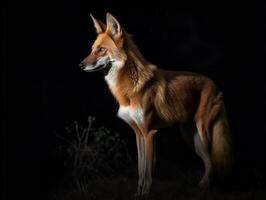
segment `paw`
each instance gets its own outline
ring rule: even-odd
[[[204,190],[209,188],[210,184],[210,183],[209,179],[202,179],[199,184],[199,186],[201,189],[205,189]]]
[[[142,194],[136,193],[135,195],[134,193],[133,199],[136,200],[148,200],[148,194]]]

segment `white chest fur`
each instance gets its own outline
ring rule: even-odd
[[[133,108],[129,106],[121,106],[118,111],[118,116],[122,119],[128,123],[133,122],[134,122],[139,125],[142,124],[143,124],[144,119],[143,110],[140,108]]]

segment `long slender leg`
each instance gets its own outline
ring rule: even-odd
[[[134,130],[136,138],[137,151],[138,157],[138,187],[137,191],[136,196],[140,196],[143,188],[144,183],[144,179],[145,159],[145,150],[144,137],[141,132],[141,131],[138,126],[134,123],[130,123],[131,128]]]
[[[153,176],[155,171],[156,157],[156,135],[155,133],[153,140],[153,165],[152,170],[152,174]]]
[[[137,138],[138,154],[138,175],[139,173],[138,184],[137,195],[140,195],[143,187],[144,181],[144,171],[145,153],[144,138],[141,134],[137,134],[136,136]]]
[[[154,139],[155,139],[154,135],[156,134],[157,130],[153,130],[148,133],[148,134],[144,136],[145,148],[145,152],[144,171],[144,185],[142,191],[142,195],[148,195],[151,187],[152,182],[152,178],[154,159]]]
[[[141,148],[140,150],[141,146],[141,140],[140,135],[136,133],[136,140],[137,148],[138,162],[138,173],[139,179],[141,177],[141,173],[140,172],[141,168],[141,164],[140,160],[141,156],[140,154],[141,152]]]
[[[206,135],[206,133],[204,133],[200,124],[200,123],[195,124],[197,125],[198,132],[196,132],[194,136],[194,140],[195,150],[197,154],[202,160],[204,164],[205,170],[204,174],[200,182],[200,186],[202,187],[206,187],[209,185],[211,172],[212,170],[211,160],[208,148],[208,141]]]
[[[149,193],[152,181],[152,177],[153,167],[155,163],[154,150],[155,137],[154,137],[157,131],[158,130],[152,130],[147,133],[146,131],[146,134],[143,127],[138,127],[136,124],[132,123],[130,124],[131,128],[135,131],[136,136],[136,140],[138,152],[138,166],[139,176],[138,185],[137,196],[142,196],[147,197]]]

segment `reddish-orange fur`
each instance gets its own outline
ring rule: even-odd
[[[159,128],[176,123],[182,123],[190,121],[194,121],[196,125],[201,143],[202,152],[206,155],[210,154],[211,169],[213,171],[224,170],[229,167],[232,160],[231,143],[229,128],[222,99],[222,94],[217,88],[213,81],[202,75],[193,73],[169,71],[159,69],[147,61],[141,54],[131,38],[121,27],[121,31],[113,30],[112,24],[108,24],[108,18],[113,17],[107,14],[107,27],[98,21],[94,21],[96,29],[99,34],[92,48],[92,52],[83,62],[90,64],[101,57],[108,55],[124,61],[124,64],[118,71],[115,85],[109,85],[110,89],[120,106],[127,106],[132,109],[142,108],[144,115],[144,119],[142,124],[138,124],[133,121],[128,122],[136,134],[139,162],[139,173],[140,179],[138,192],[142,195],[149,192],[151,181],[151,173],[153,165],[153,148],[154,136]],[[100,45],[106,49],[105,54],[96,52],[96,50]],[[204,185],[209,180],[205,179],[201,181]],[[144,156],[146,164],[141,163]],[[207,171],[206,175],[207,179],[209,175]],[[115,35],[112,32],[118,31]],[[206,166],[210,165],[206,162]]]

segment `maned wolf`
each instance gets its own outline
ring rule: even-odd
[[[142,55],[133,41],[117,20],[109,13],[107,13],[106,20],[106,25],[100,21],[91,16],[98,35],[92,47],[91,53],[79,64],[80,68],[87,72],[92,72],[100,70],[105,70],[105,79],[110,89],[120,106],[118,112],[118,116],[128,123],[135,133],[138,153],[138,165],[139,177],[137,195],[141,196],[149,194],[152,181],[152,171],[155,163],[154,148],[154,140],[158,129],[165,126],[169,126],[175,123],[185,124],[187,122],[192,121],[195,128],[191,138],[194,144],[194,149],[196,153],[203,161],[205,168],[204,174],[200,182],[200,186],[208,186],[212,174],[217,173],[224,172],[232,165],[232,153],[231,138],[227,119],[224,104],[222,100],[222,94],[217,88],[213,81],[202,75],[193,73],[185,72],[168,71],[160,69],[146,60]],[[183,132],[182,136],[189,137],[189,133]],[[181,132],[185,130],[187,126],[183,126]]]

